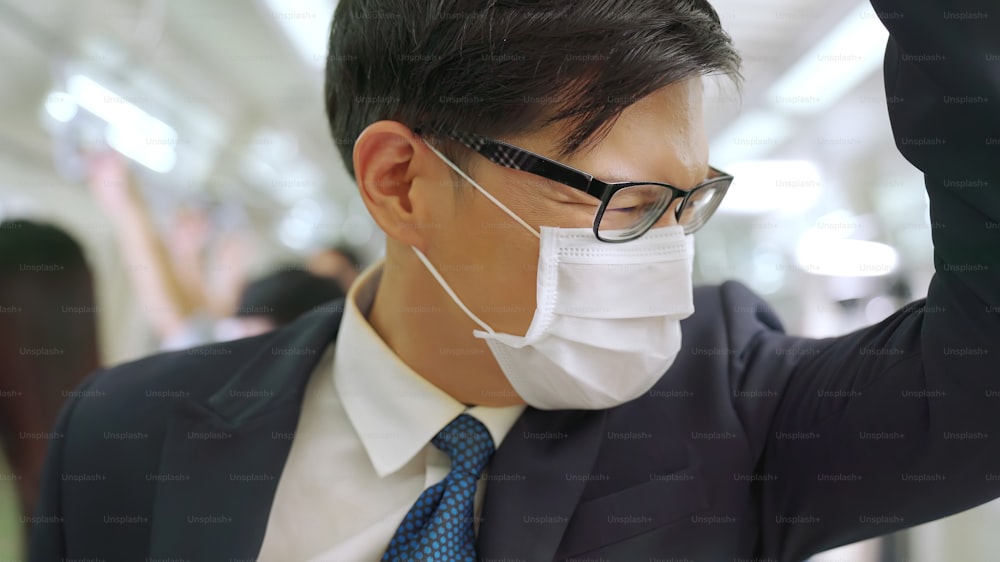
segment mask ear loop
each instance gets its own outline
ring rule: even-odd
[[[459,168],[429,143],[425,145],[433,152],[448,166],[477,189],[481,193],[507,214],[535,236],[540,239],[540,233],[538,232],[482,187],[462,170]]]
[[[485,331],[490,334],[495,334],[494,330],[468,309],[464,303],[459,298],[449,285],[421,251],[415,247],[411,246],[416,255],[423,263],[445,291],[451,298],[467,315],[471,319],[481,327]]]
[[[429,143],[425,143],[427,147],[447,165],[498,207],[537,238],[541,237],[539,233],[483,188],[474,180],[442,154]],[[410,246],[417,256],[454,302],[477,324],[486,332],[495,335],[495,331],[470,310],[461,300],[428,259],[418,248]]]

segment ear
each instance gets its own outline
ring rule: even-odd
[[[354,146],[353,159],[357,184],[363,201],[374,220],[388,237],[408,246],[415,246],[423,252],[426,248],[426,235],[433,220],[435,210],[423,193],[428,182],[420,162],[424,158],[422,148],[423,141],[402,123],[391,121],[379,121],[368,126],[359,136]]]

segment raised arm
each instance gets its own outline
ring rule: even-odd
[[[94,157],[91,162],[90,188],[96,199],[114,225],[124,264],[137,294],[144,314],[162,341],[180,332],[196,311],[197,304],[185,290],[166,248],[155,227],[146,204],[134,190],[128,171],[121,157],[115,153],[108,152]]]
[[[843,337],[824,340],[788,338],[762,316],[743,325],[733,337],[745,343],[733,359],[736,389],[769,389],[777,396],[761,417],[761,406],[733,402],[759,447],[758,472],[769,475],[758,486],[761,502],[762,558],[793,562],[828,548],[940,518],[1000,496],[1000,48],[1000,10],[994,0],[931,1],[873,0],[874,9],[890,32],[884,72],[893,133],[900,152],[923,173],[930,199],[936,272],[925,300],[903,308],[885,321]]]

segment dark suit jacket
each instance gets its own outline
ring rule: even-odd
[[[633,402],[605,411],[543,411],[527,408],[491,461],[478,548],[481,559],[537,561],[572,558],[624,561],[663,559],[714,562],[741,559],[795,561],[824,549],[933,520],[1000,496],[1000,177],[1000,63],[1000,42],[993,0],[967,0],[945,8],[941,3],[876,0],[874,6],[892,33],[884,62],[894,136],[903,155],[924,172],[931,197],[936,270],[926,301],[915,302],[877,325],[837,338],[814,340],[788,336],[768,306],[739,283],[696,290],[696,313],[683,324],[684,350],[652,391]],[[156,356],[99,372],[87,380],[60,416],[47,467],[47,483],[32,542],[31,561],[89,558],[129,562],[146,558],[224,561],[254,559],[262,540],[274,492],[295,430],[305,384],[322,350],[336,338],[340,314],[321,309],[274,333],[245,340]],[[245,482],[231,474],[270,474],[273,479]],[[986,18],[949,16],[948,11],[989,14]],[[973,95],[988,101],[955,101]]]

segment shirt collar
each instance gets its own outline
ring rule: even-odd
[[[525,407],[521,405],[505,407],[466,406],[429,382],[402,361],[382,339],[366,319],[381,278],[383,262],[379,262],[363,272],[348,292],[341,327],[335,345],[333,372],[334,383],[346,413],[379,476],[383,477],[401,468],[426,446],[435,435],[457,416],[466,412],[480,420],[490,432],[497,448]]]

